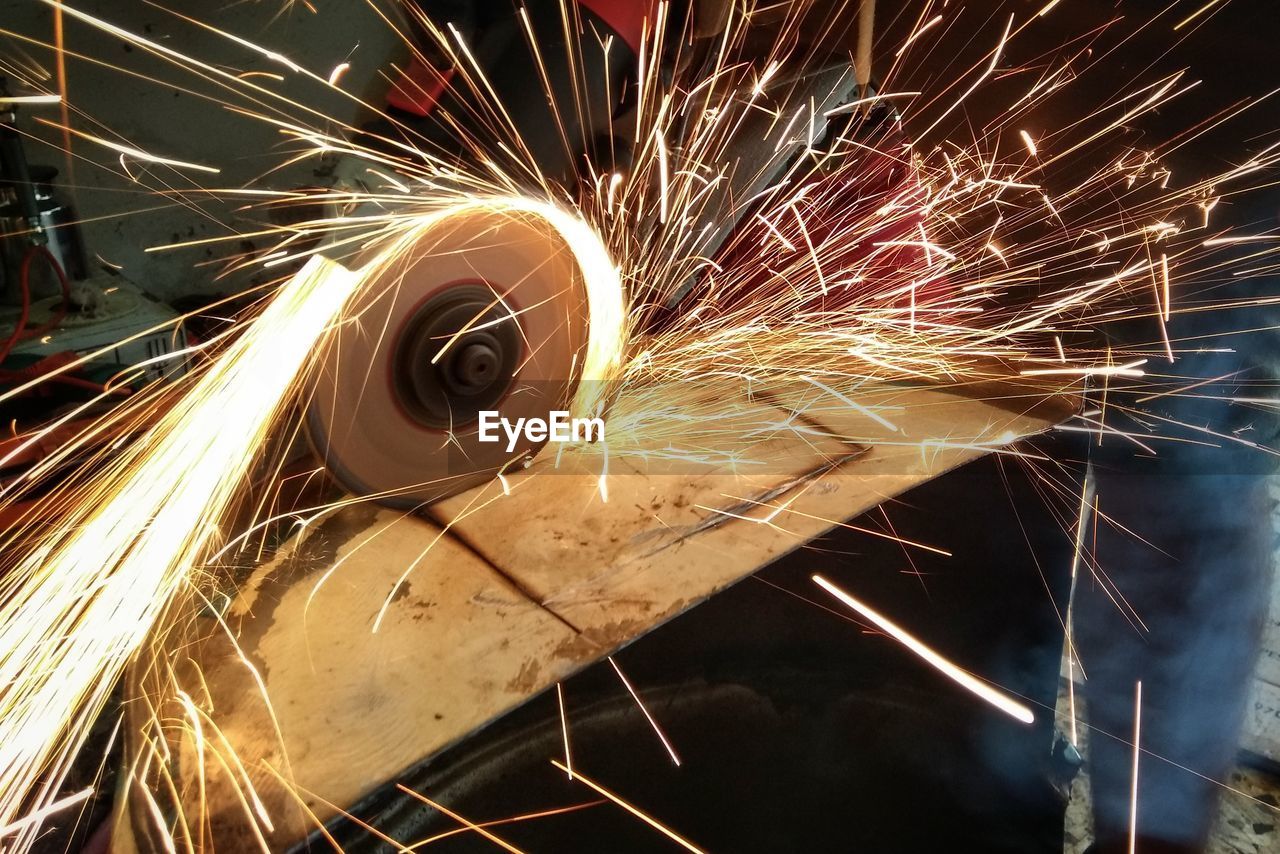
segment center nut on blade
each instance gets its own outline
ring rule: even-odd
[[[490,212],[470,212],[453,216],[424,230],[410,246],[370,275],[352,301],[345,321],[325,345],[305,418],[309,440],[333,477],[348,490],[398,507],[413,507],[463,491],[517,465],[541,445],[526,442],[509,453],[505,442],[479,442],[478,413],[495,410],[503,419],[546,418],[551,411],[567,409],[576,386],[575,372],[587,340],[587,304],[581,274],[571,252],[549,226],[534,219]]]
[[[486,284],[463,284],[447,287],[427,301],[410,320],[399,338],[393,373],[394,386],[404,409],[426,427],[446,429],[475,422],[480,411],[496,409],[514,382],[518,361],[523,350],[518,322],[495,290]]]

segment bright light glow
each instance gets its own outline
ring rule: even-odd
[[[844,604],[859,614],[943,674],[974,694],[1007,714],[1024,723],[1031,724],[1035,716],[1029,708],[995,689],[947,660],[902,628],[819,575],[813,575],[812,580]]]
[[[218,526],[292,386],[306,366],[316,341],[337,317],[360,277],[317,257],[286,285],[253,323],[174,405],[134,443],[119,449],[22,561],[4,575],[0,590],[0,769],[0,825],[13,824],[22,808],[48,809],[56,789],[41,781],[50,768],[63,767],[82,743],[126,664],[219,535]]]

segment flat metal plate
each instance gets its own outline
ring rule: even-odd
[[[1073,412],[1075,400],[1023,385],[986,385],[969,398],[950,390],[864,384],[843,402],[808,384],[761,389],[735,399],[688,401],[699,422],[723,428],[687,437],[707,457],[700,462],[666,460],[673,437],[652,441],[648,463],[640,455],[642,442],[609,463],[608,502],[601,496],[599,457],[542,456],[530,471],[484,485],[432,507],[432,520],[358,503],[296,537],[253,573],[227,617],[240,650],[219,634],[194,652],[212,708],[210,718],[239,756],[275,829],[267,838],[272,848],[286,848],[360,798],[569,675],[849,518],[967,461],[1049,428]],[[221,848],[250,843],[246,807],[219,762],[198,762],[188,734],[180,734],[174,749],[179,790],[190,793],[186,820],[199,822],[198,790],[206,793],[204,810]],[[715,434],[739,452],[733,463],[713,459]],[[150,822],[148,810],[134,797],[134,823]],[[742,427],[758,428],[744,446]],[[130,850],[122,830],[117,850]],[[263,702],[258,677],[272,704]]]

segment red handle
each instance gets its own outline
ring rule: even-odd
[[[592,12],[610,26],[625,43],[638,55],[646,20],[651,23],[656,20],[657,0],[580,0],[580,5]]]

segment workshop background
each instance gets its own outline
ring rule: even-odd
[[[101,124],[143,150],[183,151],[186,159],[217,166],[219,186],[236,187],[265,183],[273,187],[313,186],[317,181],[315,161],[281,168],[292,148],[276,130],[181,89],[182,80],[166,62],[96,28],[71,20],[67,22],[67,48],[91,61],[67,63],[67,85],[73,107],[72,126],[91,132]],[[139,187],[119,165],[86,147],[71,162],[75,173],[75,201],[91,256],[163,300],[249,288],[254,276],[219,282],[220,265],[208,262],[227,258],[227,247],[148,252],[148,247],[257,230],[261,222],[217,199],[168,202]],[[285,49],[298,63],[325,68],[349,61],[343,88],[376,104],[384,97],[390,63],[403,64],[409,48],[388,30],[366,3],[327,0],[311,3],[314,13],[300,5],[253,2],[218,4],[181,0],[164,8]],[[172,44],[211,65],[242,72],[278,73],[274,63],[174,15],[145,4],[91,0],[76,7],[164,44]],[[53,7],[39,0],[5,0],[0,7],[4,27],[49,44],[54,35]],[[297,78],[272,83],[283,93],[340,122],[356,123],[359,109],[352,100]],[[36,117],[60,124],[59,107],[32,107],[23,115],[23,130],[46,145],[30,147],[29,160],[67,170],[61,130],[33,122]],[[141,164],[141,182],[148,187],[194,189],[179,172],[163,169],[150,178]],[[14,57],[45,55],[34,46],[6,38],[5,54]],[[248,237],[242,251],[252,251]],[[58,186],[66,190],[65,173]]]

